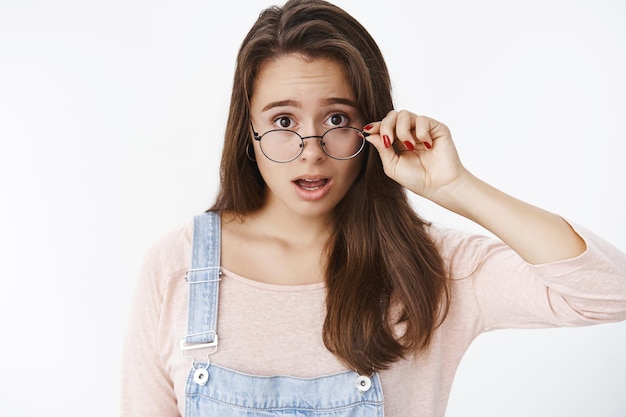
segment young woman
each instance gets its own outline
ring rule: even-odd
[[[166,237],[149,253],[139,285],[125,350],[122,416],[383,416],[443,416],[455,369],[471,341],[481,332],[495,328],[569,326],[626,319],[626,256],[593,234],[555,215],[506,195],[472,175],[461,163],[446,125],[413,112],[393,110],[388,72],[380,51],[366,30],[344,11],[323,1],[295,1],[264,11],[243,42],[238,57],[222,161],[221,189],[214,207]],[[407,189],[482,225],[501,240],[431,227],[412,210],[405,193]]]

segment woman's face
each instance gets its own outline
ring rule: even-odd
[[[265,63],[256,79],[251,100],[251,115],[253,128],[260,136],[271,129],[288,129],[298,132],[302,137],[323,135],[329,129],[341,126],[349,126],[361,129],[364,123],[354,103],[354,96],[341,66],[332,60],[318,58],[307,59],[293,53]],[[337,160],[329,157],[321,148],[319,138],[304,139],[304,150],[294,161],[278,163],[268,159],[261,151],[259,141],[252,140],[258,167],[267,187],[266,208],[285,209],[302,216],[327,216],[343,197],[357,178],[363,159],[364,152],[349,160]]]

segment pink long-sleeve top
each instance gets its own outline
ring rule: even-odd
[[[389,369],[380,372],[385,401],[384,409],[386,417],[443,416],[456,369],[463,355],[474,338],[482,332],[500,328],[531,328],[586,325],[626,319],[626,255],[589,231],[574,227],[587,243],[587,250],[577,258],[541,265],[528,264],[502,242],[483,236],[432,227],[431,232],[449,269],[451,284],[451,307],[446,320],[437,330],[429,349],[421,354],[395,362]],[[219,348],[211,357],[211,363],[249,374],[312,377],[336,373],[346,369],[323,345],[321,331],[325,316],[325,284],[286,286],[259,283],[223,269],[220,291],[218,319]],[[184,276],[190,266],[192,222],[172,232],[156,243],[146,257],[135,296],[124,351],[122,389],[122,417],[171,417],[184,415],[184,390],[191,363],[179,350],[179,341],[187,332],[187,286]]]

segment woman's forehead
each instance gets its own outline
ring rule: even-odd
[[[255,80],[251,102],[255,103],[257,108],[264,109],[268,107],[289,106],[298,107],[309,101],[318,101],[323,105],[343,104],[355,107],[354,96],[343,67],[335,61],[327,58],[306,58],[299,55],[291,54],[267,61],[261,68]]]

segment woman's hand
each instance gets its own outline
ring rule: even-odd
[[[446,194],[456,187],[457,183],[463,181],[467,176],[467,172],[461,163],[447,126],[429,117],[417,115],[408,111],[390,111],[382,121],[371,123],[363,129],[371,135],[366,138],[379,152],[385,173],[391,178],[408,189],[417,194],[445,206]]]

